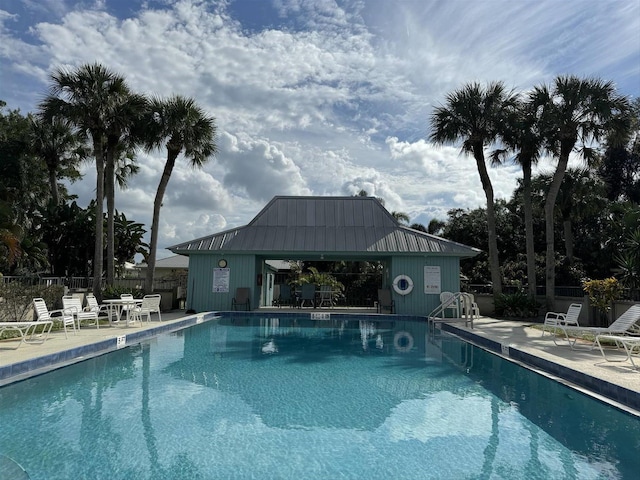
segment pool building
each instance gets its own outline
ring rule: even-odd
[[[232,301],[238,288],[248,288],[251,308],[271,306],[273,298],[274,274],[266,261],[279,260],[328,261],[380,261],[384,267],[381,288],[388,288],[392,294],[396,313],[406,315],[424,315],[440,305],[439,294],[443,291],[460,291],[460,259],[477,255],[480,250],[401,225],[376,197],[280,196],[276,196],[246,225],[168,247],[173,253],[189,256],[189,266],[186,307],[197,312],[231,309]]]

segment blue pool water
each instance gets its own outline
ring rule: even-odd
[[[18,462],[33,479],[484,479],[636,479],[640,468],[640,420],[448,335],[429,336],[424,322],[382,321],[333,316],[331,320],[253,317],[221,318],[1,388],[0,393],[0,454]]]

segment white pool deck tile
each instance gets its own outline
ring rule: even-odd
[[[561,342],[556,346],[548,333],[543,337],[539,329],[531,328],[531,322],[511,321],[482,317],[475,321],[473,329],[465,327],[462,322],[449,322],[441,328],[470,339],[481,346],[485,340],[490,349],[537,369],[537,365],[543,365],[546,372],[572,383],[576,376],[587,378],[587,385],[593,380],[596,391],[603,383],[608,389],[622,387],[624,394],[633,396],[632,405],[640,405],[640,369],[633,369],[630,362],[606,362],[598,348],[589,349],[587,345],[582,349],[576,350]],[[53,368],[69,364],[105,352],[99,348],[101,344],[115,345],[117,338],[139,333],[143,338],[146,330],[162,327],[165,332],[185,327],[188,318],[195,324],[194,315],[187,315],[182,311],[162,312],[162,323],[154,316],[153,321],[128,327],[122,326],[83,327],[76,335],[70,334],[67,339],[62,331],[53,332],[43,344],[20,344],[15,340],[0,342],[0,370],[29,363],[32,370],[34,363],[47,357],[48,370],[52,369],[51,360],[60,354],[59,361]],[[0,378],[0,386],[33,375],[33,371],[6,378]],[[376,313],[371,310],[333,310],[322,310],[334,313]],[[624,360],[625,354],[611,349],[606,353],[610,358]],[[280,309],[261,309],[260,312],[275,311]],[[69,358],[69,352],[73,352],[77,357]],[[606,387],[601,395],[608,397]],[[280,312],[291,311],[283,308]]]

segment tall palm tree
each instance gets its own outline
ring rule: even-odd
[[[546,147],[557,159],[556,168],[545,201],[545,229],[546,253],[545,280],[547,309],[554,309],[555,274],[554,215],[556,202],[568,163],[570,154],[577,149],[584,157],[593,156],[593,149],[589,147],[590,143],[599,141],[612,127],[612,121],[628,109],[628,100],[624,97],[617,95],[613,82],[596,79],[582,79],[575,76],[558,76],[551,87],[544,85],[535,87],[531,95],[531,100],[539,113]]]
[[[52,203],[58,206],[59,202],[58,177],[62,171],[74,178],[78,178],[79,174],[76,169],[77,164],[88,156],[88,152],[84,146],[84,140],[74,131],[72,123],[68,119],[57,117],[47,117],[40,115],[31,119],[30,144],[30,149],[32,153],[43,160],[48,170]]]
[[[492,154],[492,163],[501,163],[510,152],[515,152],[514,161],[521,166],[523,174],[522,186],[525,233],[528,293],[531,297],[536,295],[536,272],[533,223],[532,190],[531,184],[532,178],[532,167],[539,159],[543,144],[543,140],[539,127],[535,104],[530,99],[526,101],[518,101],[517,107],[502,128],[500,134],[504,148],[495,150]]]
[[[116,98],[112,107],[112,113],[107,128],[107,132],[105,156],[105,195],[107,202],[107,252],[106,285],[113,285],[115,274],[115,229],[114,225],[115,207],[115,187],[118,164],[122,163],[126,157],[134,158],[133,152],[137,144],[143,141],[136,136],[141,130],[140,124],[148,108],[148,101],[145,96],[132,93],[128,89]]]
[[[470,83],[447,95],[445,106],[436,107],[432,115],[430,140],[438,144],[447,144],[462,141],[462,153],[473,154],[487,202],[488,243],[490,268],[494,295],[502,292],[502,284],[498,251],[493,189],[484,156],[484,147],[494,143],[498,138],[504,123],[515,107],[517,96],[513,91],[507,91],[502,82],[493,82],[484,87],[477,83]]]
[[[40,106],[46,117],[57,116],[66,118],[82,132],[87,134],[91,137],[96,166],[95,243],[93,266],[93,292],[100,300],[103,265],[103,208],[105,156],[108,130],[113,114],[113,109],[121,97],[127,95],[129,91],[124,78],[98,63],[83,65],[73,70],[62,68],[56,69],[51,76],[50,93]]]
[[[167,150],[167,156],[165,165],[155,196],[149,253],[147,260],[147,269],[145,289],[151,293],[154,289],[154,274],[157,248],[160,210],[166,189],[177,158],[182,153],[193,168],[200,168],[212,156],[217,152],[215,119],[204,112],[193,99],[175,95],[165,100],[157,98],[151,100],[149,125],[151,130],[147,146],[150,150],[164,143]]]

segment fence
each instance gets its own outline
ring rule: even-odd
[[[586,294],[581,286],[556,286],[554,290],[556,297],[584,297]],[[624,288],[620,300],[633,301],[640,301],[640,289],[634,289]],[[469,293],[480,294],[493,294],[491,285],[472,284],[468,286]],[[512,294],[528,290],[526,286],[503,285],[502,289],[504,294]],[[536,295],[544,297],[546,293],[546,286],[536,286]]]
[[[88,290],[92,289],[93,283],[93,278],[81,277],[43,277],[21,276],[0,276],[0,282],[7,283],[17,282],[23,285],[40,285],[44,286],[59,285],[66,286],[71,290]],[[114,285],[118,287],[128,288],[132,290],[144,290],[145,284],[145,278],[125,278],[115,279]],[[171,289],[177,287],[184,287],[186,282],[181,279],[175,280],[157,279],[154,283],[155,289],[162,290]]]

